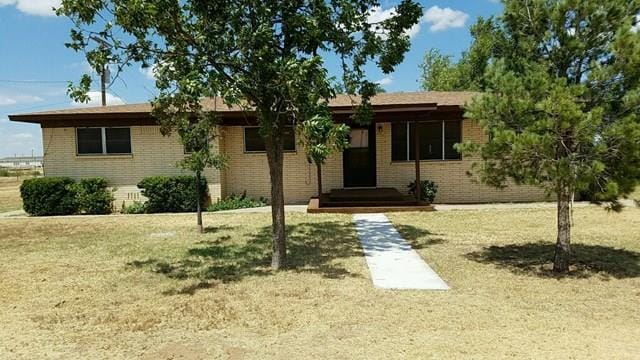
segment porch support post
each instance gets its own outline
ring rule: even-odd
[[[419,205],[421,202],[421,189],[420,166],[420,143],[418,127],[419,122],[414,122],[414,145],[415,167],[415,191],[416,201]]]

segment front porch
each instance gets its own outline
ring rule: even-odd
[[[422,211],[433,211],[434,209],[431,205],[418,202],[413,196],[404,195],[394,188],[348,188],[346,189],[334,189],[327,193],[323,193],[320,198],[315,197],[311,198],[307,210],[308,213],[372,213],[395,212]]]

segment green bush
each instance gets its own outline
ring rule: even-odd
[[[38,178],[28,179],[23,182],[20,189],[24,210],[29,214],[35,216],[60,215],[68,215],[77,213],[78,209],[78,203],[76,199],[76,189],[74,180],[66,177],[46,177],[44,178]]]
[[[438,186],[433,181],[427,180],[421,180],[421,192],[420,194],[421,200],[429,203],[433,202],[436,196],[438,190]],[[415,196],[415,190],[416,192],[415,184],[415,180],[408,185],[409,193]]]
[[[112,211],[112,205],[114,198],[111,191],[107,189],[107,181],[103,178],[96,177],[79,180],[81,181],[73,186],[75,186],[76,198],[79,211],[86,214],[110,214]]]
[[[247,197],[245,192],[241,195],[237,195],[233,194],[225,199],[221,199],[215,203],[211,204],[208,208],[207,211],[213,212],[217,211],[238,209],[245,208],[261,207],[267,205],[266,199],[262,198],[256,200]]]
[[[134,201],[131,205],[127,206],[123,203],[123,206],[121,212],[124,214],[143,214],[147,212],[147,209],[145,203],[137,201]]]
[[[9,177],[10,175],[10,173],[8,169],[0,169],[0,177]]]
[[[197,210],[195,176],[155,176],[145,178],[138,183],[138,187],[142,189],[142,195],[148,198],[146,205],[146,210],[150,213],[173,212],[192,212]],[[206,185],[206,179],[202,178],[201,183],[202,195],[200,202],[203,208],[208,198],[208,190]]]

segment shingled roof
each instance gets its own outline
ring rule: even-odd
[[[373,97],[371,101],[373,106],[381,108],[391,106],[395,107],[435,106],[441,107],[462,106],[470,102],[473,97],[480,94],[476,92],[442,92],[430,91],[428,92],[414,92],[380,93]],[[151,103],[138,103],[136,104],[116,105],[93,107],[76,107],[64,109],[13,115],[8,116],[13,121],[36,122],[49,118],[58,118],[63,117],[70,118],[113,115],[133,116],[138,115],[147,115],[152,111]],[[244,110],[237,105],[229,106],[224,103],[220,97],[204,99],[202,103],[205,109],[222,113],[238,113]],[[358,105],[360,98],[341,94],[330,101],[329,107],[335,109],[354,107]]]

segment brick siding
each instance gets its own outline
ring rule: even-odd
[[[133,155],[120,156],[76,156],[75,128],[43,128],[43,134],[45,175],[50,176],[69,176],[77,179],[96,176],[105,177],[116,189],[117,206],[137,200],[142,200],[136,185],[143,177],[157,175],[176,175],[189,173],[174,165],[184,156],[182,146],[176,136],[162,137],[157,126],[133,126],[131,130]],[[238,126],[226,126],[219,129],[219,138],[212,146],[226,154],[229,159],[228,167],[222,170],[208,169],[206,175],[213,201],[221,197],[245,192],[252,197],[270,197],[270,183],[267,159],[264,153],[244,153],[243,128]],[[535,187],[513,185],[501,190],[476,183],[467,173],[475,159],[466,158],[455,161],[421,161],[421,178],[435,181],[439,187],[436,203],[520,202],[545,200],[545,194]],[[285,201],[290,204],[305,203],[317,193],[316,167],[308,162],[301,146],[297,145],[297,151],[284,154],[284,177]],[[376,134],[377,162],[377,187],[393,187],[403,192],[407,192],[407,185],[415,178],[414,162],[391,162],[391,125],[383,122],[381,131]],[[342,154],[335,154],[329,158],[323,168],[323,192],[343,187]],[[482,129],[471,120],[464,120],[462,132],[463,140],[483,141]]]

